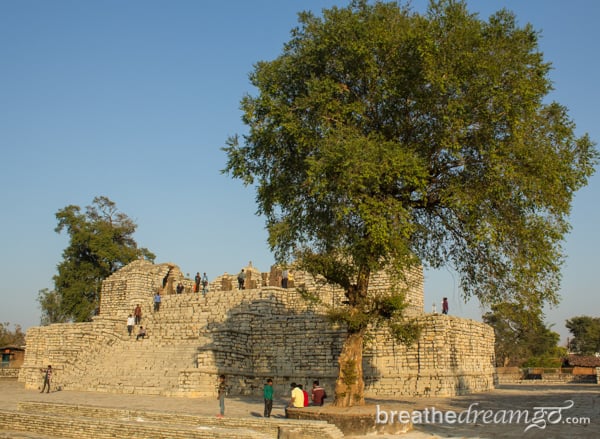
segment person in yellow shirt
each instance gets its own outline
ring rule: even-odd
[[[298,408],[304,407],[304,395],[302,391],[297,385],[296,383],[291,383],[291,399],[289,405],[289,407],[293,407]]]

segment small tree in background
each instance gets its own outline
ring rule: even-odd
[[[495,336],[495,347],[496,365],[502,367],[527,365],[535,366],[560,367],[561,362],[564,352],[557,347],[560,336],[545,325],[542,311],[536,308],[532,309],[521,303],[514,303],[504,302],[490,306],[492,310],[483,315],[483,321],[493,327]]]
[[[23,346],[25,343],[25,333],[22,332],[20,325],[16,324],[14,326],[14,330],[9,329],[11,325],[9,322],[0,323],[0,346]]]
[[[61,296],[54,290],[50,291],[49,289],[45,288],[38,291],[38,297],[37,299],[40,305],[41,313],[40,324],[45,326],[54,323],[63,323],[69,321],[68,315],[65,315],[65,311],[61,305]]]
[[[398,276],[421,264],[435,268],[447,265],[459,272],[464,297],[477,296],[484,305],[512,300],[533,307],[558,301],[563,238],[569,230],[568,216],[574,192],[586,184],[599,157],[588,136],[576,137],[575,126],[562,105],[544,101],[551,89],[549,67],[538,47],[538,33],[529,25],[519,27],[513,14],[503,9],[484,21],[467,11],[465,2],[448,0],[432,1],[426,14],[415,13],[397,4],[356,0],[347,7],[324,10],[322,19],[309,12],[299,14],[300,23],[276,60],[258,62],[249,77],[258,94],[242,98],[241,106],[249,134],[230,138],[225,149],[228,159],[225,171],[249,185],[256,185],[257,213],[265,215],[270,244],[279,263],[295,259],[300,267],[344,288],[348,300],[336,316],[347,325],[348,333],[340,355],[335,404],[341,406],[363,404],[362,349],[366,330],[375,319],[397,323],[404,305],[399,291],[381,302],[367,290],[372,273],[385,269]]]
[[[573,352],[583,355],[593,355],[596,353],[600,352],[600,318],[587,316],[576,316],[566,321],[566,326],[573,336],[569,343],[569,349]]]

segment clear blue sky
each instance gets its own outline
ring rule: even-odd
[[[346,5],[344,1],[323,0],[191,1],[115,0],[93,1],[0,0],[0,206],[0,321],[21,324],[24,329],[39,324],[40,311],[36,299],[39,289],[53,287],[52,279],[68,237],[54,233],[56,211],[70,204],[88,206],[96,195],[106,195],[139,225],[134,239],[157,254],[157,262],[174,262],[187,274],[205,270],[211,279],[225,272],[234,273],[251,260],[263,272],[274,262],[267,245],[263,219],[255,216],[254,191],[220,173],[226,162],[221,148],[229,135],[245,132],[238,103],[245,93],[253,93],[247,77],[255,62],[276,58],[297,22],[297,12]],[[599,30],[600,2],[589,0],[471,0],[468,7],[485,18],[502,6],[516,12],[520,24],[529,22],[542,32],[540,47],[554,67],[551,76],[556,89],[550,97],[568,107],[580,134],[588,132],[595,141],[600,140],[600,130],[595,106],[600,100],[597,78],[600,69]],[[564,245],[567,256],[559,307],[547,311],[547,321],[565,338],[564,320],[577,315],[600,315],[597,225],[600,221],[600,177],[596,175],[576,196],[571,217],[573,228]],[[426,274],[426,310],[448,295],[451,313],[479,320],[481,312],[476,303],[463,303],[454,277],[445,271]],[[426,1],[413,1],[415,10],[424,11]]]

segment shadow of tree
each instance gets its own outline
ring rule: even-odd
[[[300,384],[310,393],[313,380],[319,380],[332,401],[334,387],[338,372],[338,358],[346,334],[344,330],[329,322],[318,305],[308,303],[292,290],[271,288],[258,298],[250,298],[227,310],[224,320],[220,322],[212,322],[207,325],[207,335],[211,340],[198,348],[198,366],[209,373],[226,375],[231,394],[246,395],[262,395],[262,390],[267,378],[273,378],[275,395],[289,395],[291,381]],[[372,365],[366,364],[372,370]]]

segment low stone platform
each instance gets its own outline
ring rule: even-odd
[[[411,422],[403,423],[395,423],[377,424],[376,419],[375,410],[373,406],[368,405],[341,409],[329,405],[329,406],[318,407],[290,408],[286,409],[287,417],[291,419],[310,421],[323,421],[337,426],[345,435],[355,437],[375,435],[397,435],[406,433],[412,430],[413,426]]]

